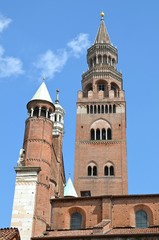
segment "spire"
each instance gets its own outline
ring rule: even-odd
[[[59,90],[57,88],[56,93],[56,98],[55,103],[57,103],[58,105],[59,101]]]
[[[75,189],[70,177],[69,178],[66,185],[64,189],[64,197],[78,197],[78,196]]]
[[[53,103],[47,88],[45,83],[43,82],[38,89],[34,95],[31,100],[43,100]]]
[[[104,20],[104,12],[101,12],[100,17],[101,15],[101,20],[99,28],[96,36],[95,43],[109,43],[110,45],[110,39],[105,25]]]

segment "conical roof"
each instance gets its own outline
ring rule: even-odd
[[[109,43],[110,45],[110,39],[105,25],[104,20],[104,14],[102,11],[101,16],[101,20],[99,28],[96,36],[95,43]]]
[[[70,177],[69,178],[64,189],[64,197],[78,197],[78,196],[75,189]]]
[[[31,100],[43,100],[53,103],[47,88],[45,83],[43,82],[38,89],[34,95]]]

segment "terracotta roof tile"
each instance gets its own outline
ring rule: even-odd
[[[111,230],[108,233],[107,231],[107,235],[129,235],[131,234],[138,235],[151,234],[149,235],[155,234],[159,234],[159,227],[152,227],[148,228],[115,228]]]
[[[19,232],[17,228],[1,228],[0,231],[0,240],[12,240],[14,237],[16,240],[20,240],[20,237]]]

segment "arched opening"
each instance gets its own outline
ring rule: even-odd
[[[108,105],[105,105],[105,113],[108,113]]]
[[[100,140],[100,129],[97,129],[96,132],[96,140]]]
[[[91,104],[90,109],[90,114],[93,114],[93,106]]]
[[[105,55],[103,55],[103,63],[106,64],[107,64],[107,56]]]
[[[88,97],[88,92],[93,90],[92,85],[92,83],[90,83],[86,85],[83,91],[84,97]]]
[[[87,173],[88,171],[88,176],[91,176],[92,174],[92,167],[90,166],[88,166]]]
[[[43,108],[42,107],[40,116],[46,117],[46,110],[47,109]]]
[[[89,105],[87,105],[87,114],[89,114]]]
[[[110,140],[112,139],[112,133],[110,128],[108,128],[107,131],[107,139]]]
[[[97,176],[97,166],[93,166],[93,176]]]
[[[104,112],[104,105],[102,105],[101,109],[102,115]]]
[[[100,55],[98,55],[98,64],[101,64],[102,62],[102,56]]]
[[[117,84],[113,83],[111,83],[111,90],[115,91],[114,92],[114,97],[119,97],[119,88]]]
[[[61,115],[59,115],[59,122],[61,122]]]
[[[113,106],[109,105],[109,113],[112,113],[112,107]]]
[[[82,215],[78,212],[73,213],[71,214],[71,218],[70,229],[72,230],[76,230],[81,229],[82,225]]]
[[[146,212],[142,210],[138,211],[137,211],[135,215],[136,223],[136,227],[139,228],[147,228],[148,226],[148,217]]]
[[[106,131],[103,127],[102,132],[102,140],[106,140]]]
[[[107,176],[108,176],[108,171],[109,173],[108,168],[108,166],[105,166],[104,171],[104,175]]]
[[[96,114],[97,110],[96,109],[96,105],[94,105],[94,114]]]
[[[57,115],[55,113],[54,121],[57,122]]]
[[[110,176],[114,176],[114,167],[112,166],[110,166]]]
[[[98,105],[98,114],[100,114],[100,105]]]
[[[36,117],[38,117],[39,113],[39,109],[40,108],[36,107],[33,112],[33,116]]]
[[[91,129],[91,140],[95,140],[95,133],[94,129]]]
[[[98,91],[103,91],[104,93],[105,98],[107,95],[107,82],[106,81],[101,79],[102,80],[97,81],[97,91],[100,92]]]
[[[113,108],[113,113],[116,113],[116,105],[114,103]]]

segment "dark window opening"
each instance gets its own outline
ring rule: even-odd
[[[137,211],[136,214],[136,227],[139,228],[147,228],[148,226],[148,217],[146,212],[141,210],[139,211]]]
[[[88,176],[91,176],[92,174],[92,167],[90,166],[88,166]]]
[[[102,113],[104,113],[104,106],[102,104]]]
[[[105,85],[103,84],[98,84],[98,91],[103,90],[101,91],[105,91]]]
[[[90,109],[90,114],[93,114],[93,106],[91,104]]]
[[[107,133],[107,139],[110,140],[112,139],[112,135],[111,130],[112,129],[108,128]]]
[[[94,113],[95,115],[97,111],[96,110],[96,105],[94,105]]]
[[[80,194],[81,192],[81,197],[87,197],[91,196],[91,192],[89,191],[81,191]]]
[[[95,166],[93,166],[93,176],[97,176],[97,167]]]
[[[41,116],[46,117],[46,109],[42,108],[41,111]]]
[[[91,140],[95,140],[95,133],[94,129],[91,129]]]
[[[110,176],[114,176],[114,167],[112,166],[110,166]]]
[[[109,113],[112,113],[112,107],[113,106],[109,105]]]
[[[89,114],[89,106],[87,104],[87,114]]]
[[[38,116],[39,112],[39,108],[37,107],[36,107],[33,112],[33,116],[39,117]]]
[[[114,103],[113,108],[113,113],[116,113],[116,105]]]
[[[108,166],[105,166],[104,171],[104,175],[107,176],[108,176]]]
[[[98,114],[100,114],[100,105],[98,105]]]
[[[82,215],[78,212],[74,212],[76,213],[72,213],[71,216],[71,225],[70,223],[71,227],[70,225],[71,230],[76,230],[81,229],[82,225]]]
[[[96,140],[100,140],[100,129],[97,129],[96,132]]]
[[[102,129],[102,140],[106,140],[106,130],[104,129]]]
[[[105,113],[108,113],[108,105],[105,105]]]

